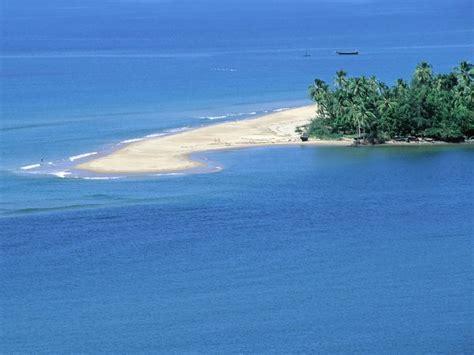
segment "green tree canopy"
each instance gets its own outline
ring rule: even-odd
[[[356,135],[373,143],[382,142],[388,139],[410,136],[426,137],[447,141],[461,141],[474,135],[474,66],[467,61],[463,61],[449,74],[435,74],[431,65],[425,62],[418,64],[409,83],[400,79],[391,87],[374,77],[348,77],[346,71],[340,70],[335,75],[334,88],[317,78],[309,90],[310,97],[317,105],[317,116],[306,129],[310,135],[325,138],[346,135]]]

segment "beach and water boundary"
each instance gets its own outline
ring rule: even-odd
[[[349,138],[327,140],[310,138],[306,143],[301,141],[297,128],[308,124],[316,115],[315,104],[288,108],[281,108],[250,115],[245,118],[234,117],[234,119],[193,128],[185,127],[125,140],[108,147],[91,152],[71,156],[59,162],[34,163],[20,168],[21,173],[44,175],[51,175],[61,178],[80,178],[88,180],[110,180],[127,177],[175,175],[218,172],[224,168],[218,163],[209,161],[205,153],[218,151],[257,147],[284,146],[349,146],[354,142]],[[406,145],[399,142],[389,142],[388,145]],[[411,147],[419,145],[411,143]]]
[[[195,127],[181,127],[140,137],[135,137],[105,146],[86,153],[78,153],[58,161],[49,161],[33,162],[18,169],[20,174],[51,175],[61,178],[78,178],[96,180],[116,179],[126,177],[174,175],[217,172],[223,169],[219,163],[210,162],[204,154],[213,151],[269,146],[308,145],[349,145],[351,140],[332,141],[320,140],[312,140],[303,143],[295,129],[310,122],[315,116],[315,105],[301,106],[277,108],[247,115],[236,115],[217,123],[208,123]]]
[[[277,145],[303,145],[295,128],[308,124],[315,115],[315,105],[308,105],[302,107],[283,109],[251,119],[247,119],[221,123],[184,131],[173,134],[134,142],[107,155],[77,165],[76,169],[88,171],[95,173],[130,174],[155,173],[172,173],[183,172],[204,167],[204,163],[198,159],[193,158],[195,154],[211,151]],[[312,140],[303,144],[347,145],[350,141],[346,140],[334,141]]]

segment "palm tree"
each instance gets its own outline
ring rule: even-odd
[[[390,93],[390,87],[383,82],[377,82],[378,90],[381,95],[385,95],[386,93]]]
[[[364,83],[362,79],[357,77],[352,79],[349,84],[350,84],[350,92],[353,97],[362,97],[365,90]]]
[[[391,110],[393,110],[396,105],[396,101],[394,100],[393,99],[389,93],[385,92],[386,93],[383,93],[379,100],[377,104],[377,108],[380,113],[381,114],[391,112]]]
[[[474,108],[474,65],[466,61],[462,61],[454,70],[456,77],[458,82],[455,88],[455,95],[454,93],[456,109],[462,106],[472,109]]]
[[[313,86],[310,89],[310,95],[313,101],[315,101],[317,105],[317,113],[319,118],[326,119],[334,119],[337,115],[337,103],[334,96],[331,91],[328,85],[322,80],[316,79]]]
[[[399,88],[405,88],[405,89],[407,88],[407,84],[403,79],[399,78],[400,79],[397,79],[396,83],[396,87]]]
[[[392,136],[394,132],[396,124],[394,121],[395,114],[398,107],[398,102],[388,88],[381,94],[376,103],[376,110],[379,122],[389,136]]]
[[[370,111],[366,109],[362,103],[354,105],[351,109],[351,113],[352,121],[353,125],[357,127],[358,137],[359,141],[361,138],[361,129],[366,127],[371,120],[375,119],[375,115]]]
[[[454,93],[454,103],[456,107],[463,106],[467,107],[472,109],[474,106],[474,88],[471,86],[469,86],[458,84],[455,89],[456,89]]]
[[[393,89],[393,91],[395,95],[395,97],[399,98],[403,96],[407,93],[408,88],[408,84],[402,79],[397,79],[395,86]]]
[[[420,62],[422,63],[418,64],[415,70],[413,77],[413,83],[415,86],[419,86],[428,85],[431,81],[433,76],[432,67],[429,63],[425,62]]]
[[[310,89],[310,95],[314,100],[319,97],[324,93],[328,91],[329,87],[328,86],[324,81],[319,79],[315,79],[314,84]]]
[[[462,61],[459,65],[459,66],[454,69],[459,81],[463,82],[465,86],[470,86],[474,80],[474,65],[470,63],[467,61]]]
[[[344,70],[340,70],[336,72],[336,78],[335,82],[337,87],[341,89],[344,89],[345,85],[347,82],[346,78],[347,72],[344,71]]]

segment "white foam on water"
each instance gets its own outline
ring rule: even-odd
[[[173,176],[186,175],[183,173],[160,173],[156,174],[153,174],[153,176]]]
[[[224,115],[214,116],[205,116],[199,117],[199,119],[214,120],[227,118],[232,117],[248,116],[252,115],[256,115],[259,113],[255,111],[251,111],[253,112],[247,112],[233,113]]]
[[[190,128],[186,126],[187,127],[182,127],[168,130],[158,133],[149,134],[143,137],[137,138],[128,139],[120,142],[115,145],[119,146],[125,144],[142,141],[148,138],[154,138],[163,136],[183,131],[184,131]]]
[[[41,164],[34,164],[30,165],[24,166],[19,169],[23,170],[28,170],[37,168],[41,166]]]
[[[116,176],[118,177],[84,177],[81,179],[88,180],[113,180],[121,178],[122,177]]]
[[[62,171],[58,172],[54,172],[49,174],[52,175],[56,176],[60,178],[64,178],[72,173],[70,172],[65,171]]]
[[[223,115],[221,116],[212,116],[200,117],[201,119],[205,119],[212,120],[221,119],[229,117],[229,115]]]
[[[130,143],[144,140],[144,138],[136,138],[134,139],[130,139],[119,142],[122,144]]]
[[[281,108],[273,110],[273,112],[280,112],[290,109],[287,107],[283,107],[285,108]]]
[[[150,134],[145,136],[146,138],[150,138],[159,137],[165,135],[165,133],[158,133],[154,134]]]
[[[244,112],[238,113],[234,115],[233,116],[238,116],[251,115],[255,115],[258,113],[254,111],[251,112]],[[228,116],[232,116],[232,115],[232,114],[230,115]]]
[[[145,136],[145,138],[151,138],[158,137],[175,133],[187,130],[191,127],[185,126],[183,127],[182,127],[166,130],[162,132],[150,134]]]
[[[175,133],[187,130],[190,128],[188,126],[184,126],[186,127],[182,127],[168,130],[165,131],[165,134]]]
[[[97,152],[89,152],[91,153],[86,153],[74,156],[72,156],[68,158],[70,161],[74,161],[80,159],[90,156],[98,154]]]

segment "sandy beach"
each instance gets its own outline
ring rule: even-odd
[[[207,126],[162,137],[152,138],[130,144],[125,147],[110,154],[81,164],[75,168],[100,173],[153,173],[178,172],[203,166],[203,163],[192,159],[192,154],[200,152],[272,145],[297,145],[306,144],[333,145],[350,145],[350,140],[333,141],[313,140],[303,143],[295,131],[296,127],[307,124],[315,115],[315,106],[311,105],[272,113],[252,119],[229,122]]]

